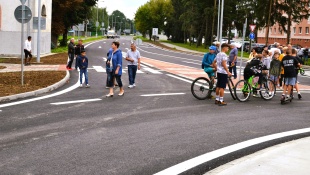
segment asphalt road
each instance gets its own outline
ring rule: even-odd
[[[122,77],[125,88],[125,93],[124,97],[118,97],[116,88],[114,98],[100,98],[109,92],[105,88],[106,74],[100,71],[100,66],[104,69],[104,60],[107,51],[110,47],[112,40],[105,40],[93,44],[87,47],[86,51],[90,61],[89,80],[91,88],[77,88],[57,96],[27,103],[13,105],[12,102],[0,103],[0,166],[1,174],[105,174],[144,175],[153,174],[176,164],[208,152],[250,139],[276,133],[309,127],[310,123],[309,110],[310,94],[304,91],[302,100],[294,100],[291,104],[280,105],[279,96],[270,101],[264,101],[259,98],[251,98],[250,102],[242,103],[233,100],[226,94],[228,106],[220,107],[215,105],[213,100],[198,101],[192,96],[190,90],[190,83],[171,77],[167,73],[145,65],[137,76],[137,87],[133,89],[128,89],[128,75],[125,71]],[[189,66],[187,62],[200,63],[202,57],[192,55],[170,52],[147,45],[139,47],[142,56],[158,60]],[[75,85],[78,80],[78,71],[71,71],[71,81],[60,89],[49,94],[63,91]],[[126,52],[130,45],[130,38],[121,38],[121,49]],[[309,83],[309,77],[303,77],[301,81]],[[85,99],[94,100],[91,102],[76,102]],[[199,68],[201,64],[191,64],[192,67]],[[73,102],[70,104],[58,104],[69,101]],[[1,107],[6,104],[12,104],[11,106]],[[161,96],[151,94],[166,94]],[[23,101],[18,99],[17,103]]]

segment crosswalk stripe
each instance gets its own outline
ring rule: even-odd
[[[93,66],[94,69],[98,72],[106,72],[106,70],[101,66]]]

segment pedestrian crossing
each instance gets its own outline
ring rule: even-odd
[[[137,73],[140,74],[148,73],[155,74],[164,74],[159,70],[158,70],[148,67],[144,65],[141,65],[141,70],[137,70]],[[106,68],[102,66],[91,66],[93,67],[89,67],[88,70],[95,70],[97,72],[102,73],[106,73]],[[128,73],[128,71],[127,67],[125,68],[123,68],[122,73]]]

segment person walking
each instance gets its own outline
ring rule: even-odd
[[[75,67],[76,71],[78,66],[77,65],[77,57],[81,55],[81,51],[86,50],[84,48],[83,41],[84,40],[80,39],[79,38],[78,43],[75,47],[75,56],[76,60],[75,63]]]
[[[119,48],[119,42],[115,41],[112,44],[112,46],[113,52],[112,52],[110,60],[107,61],[107,65],[108,63],[112,72],[111,71],[111,76],[108,86],[109,84],[110,91],[108,95],[105,96],[108,97],[113,97],[114,95],[113,89],[114,87],[114,76],[116,80],[120,89],[118,96],[122,96],[124,95],[124,91],[122,82],[121,78],[122,72],[122,52]]]
[[[32,38],[33,37],[29,36],[28,37],[24,44],[25,61],[25,66],[31,65],[30,64],[30,63],[32,56],[31,40]]]
[[[90,86],[88,83],[88,69],[87,71],[88,65],[88,57],[87,59],[85,50],[82,50],[80,55],[77,58],[77,66],[79,67],[80,71],[80,87],[83,87],[83,81],[82,83],[83,78],[83,74],[85,78],[85,83],[87,88],[91,87]]]
[[[236,46],[232,44],[231,46],[230,46],[232,50],[230,51],[229,58],[229,71],[231,74],[233,70],[234,78],[235,80],[237,77],[236,65],[237,63],[238,50]]]
[[[74,38],[72,38],[71,37],[70,42],[68,45],[68,53],[69,61],[67,65],[67,70],[72,70],[72,63],[74,59],[75,55],[75,51]]]
[[[269,78],[273,83],[279,87],[279,81],[281,69],[281,61],[279,59],[279,54],[280,56],[279,52],[275,52],[273,55],[273,58],[270,64],[269,77]],[[274,92],[273,86],[269,86],[272,88],[270,89],[272,96]]]
[[[128,88],[132,88],[136,86],[135,82],[136,74],[137,70],[140,70],[140,61],[141,57],[140,52],[136,49],[136,45],[133,43],[131,43],[131,50],[128,51],[126,57],[128,68],[129,84]]]

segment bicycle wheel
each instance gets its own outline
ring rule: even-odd
[[[233,99],[233,100],[237,100],[236,99],[235,95],[233,91],[234,89],[234,85],[231,78],[228,78],[228,85],[230,93]]]
[[[207,78],[203,77],[198,77],[200,78],[195,79],[192,84],[191,87],[191,91],[194,97],[200,100],[202,100],[206,99],[211,95],[212,91],[212,87],[210,87],[210,82]]]
[[[237,100],[241,102],[244,102],[248,100],[251,94],[251,87],[248,82],[245,81],[245,80],[241,80],[237,82],[234,88],[234,90],[235,94],[234,94]]]
[[[300,74],[303,75],[305,74],[305,70],[304,69],[300,69]]]
[[[276,91],[276,87],[273,81],[269,80],[268,80],[264,82],[263,81],[261,88],[261,90],[259,91],[261,98],[263,98],[265,100],[271,100],[275,95]]]

